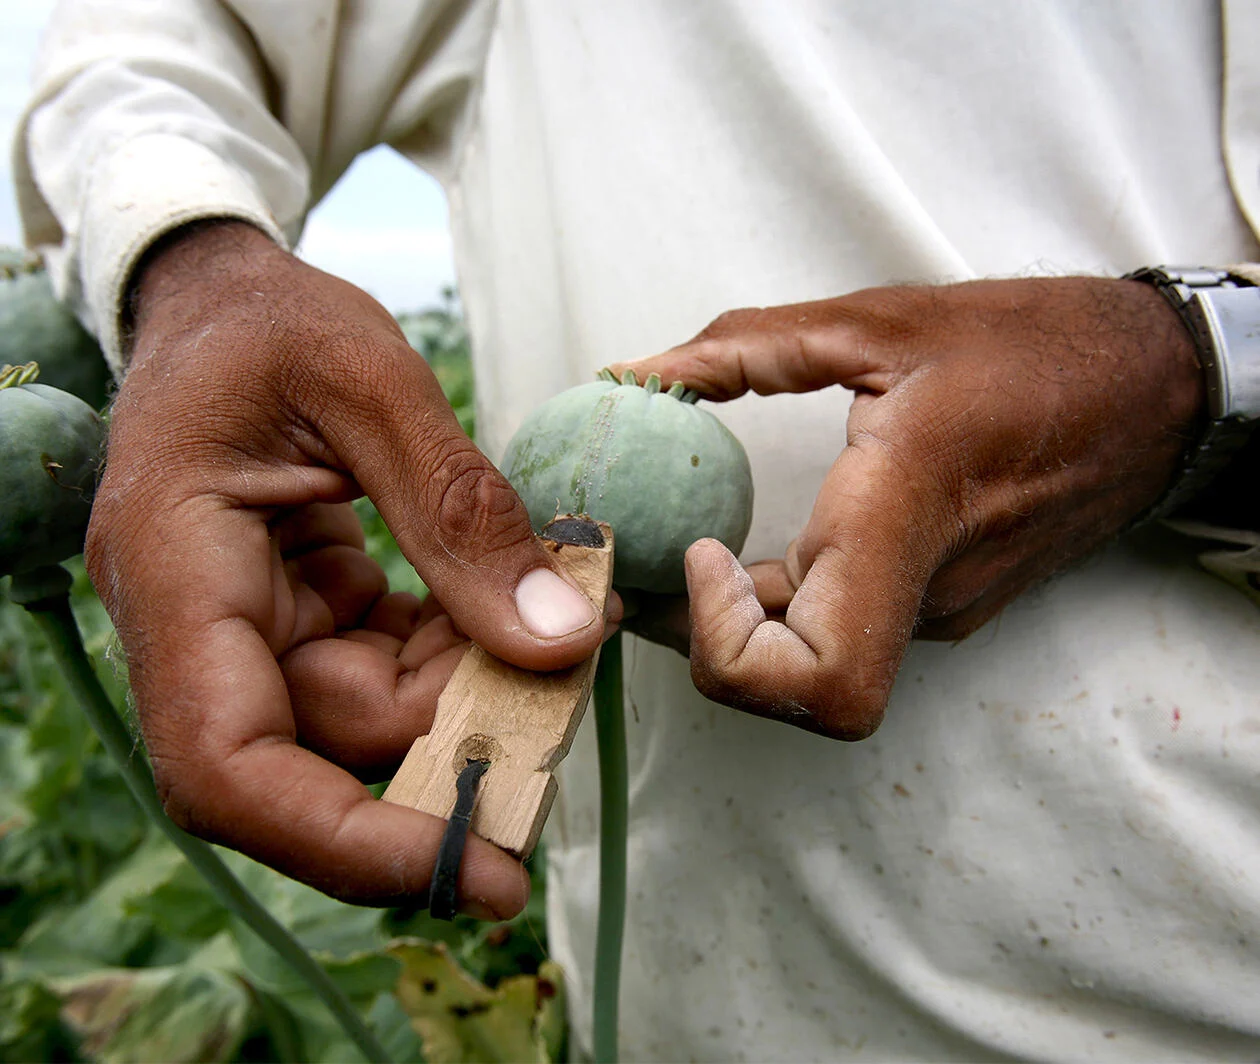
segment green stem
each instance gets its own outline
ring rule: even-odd
[[[617,1064],[619,995],[627,885],[628,777],[623,689],[622,638],[619,631],[608,640],[602,650],[594,682],[594,703],[600,777],[600,860],[599,905],[595,952],[593,1041],[595,1064]]]
[[[24,604],[46,637],[70,687],[111,759],[118,765],[126,785],[143,810],[205,879],[216,896],[301,976],[331,1012],[368,1061],[387,1061],[387,1054],[348,999],[299,942],[242,885],[209,845],[183,831],[165,814],[155,789],[149,766],[103,690],[84,648],[67,596],[63,594]]]

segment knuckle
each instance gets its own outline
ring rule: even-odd
[[[744,331],[753,325],[761,314],[763,309],[753,307],[732,309],[722,313],[714,319],[697,335],[696,340],[713,339],[720,338]]]
[[[425,487],[426,502],[439,537],[449,546],[464,548],[473,544],[481,554],[510,550],[524,542],[531,531],[527,511],[509,482],[470,443],[462,444],[454,440],[437,460]]]
[[[205,826],[201,817],[196,813],[198,789],[191,781],[187,763],[173,763],[170,757],[152,757],[152,764],[155,788],[164,812],[181,829],[200,837],[205,835]]]
[[[939,621],[960,613],[977,600],[985,591],[986,585],[967,576],[950,573],[943,576],[939,574],[930,583],[924,597],[920,613],[921,619]]]
[[[747,708],[750,701],[748,694],[738,685],[724,668],[697,656],[692,653],[690,669],[693,685],[706,699],[736,708]]]
[[[838,704],[834,702],[830,709],[822,714],[820,722],[827,736],[841,741],[854,742],[868,738],[878,729],[884,718],[888,694],[887,688],[877,685],[853,690]]]
[[[727,706],[819,734],[835,740],[851,742],[869,738],[883,721],[888,691],[878,686],[837,694],[834,684],[815,683],[796,693],[779,685],[772,693],[751,690],[749,684],[726,670],[692,662],[693,684],[704,697]]]
[[[706,336],[698,339],[688,346],[687,384],[708,396],[730,396],[744,389],[742,367],[733,367],[728,363],[729,346],[726,341],[716,336]]]
[[[683,361],[683,366],[677,370],[667,369],[661,373],[671,384],[675,378],[684,380],[686,385],[708,398],[721,400],[733,398],[744,393],[750,386],[746,376],[746,368],[738,341],[731,336],[710,335],[707,331],[670,353]]]
[[[834,661],[831,666],[820,671],[812,688],[820,729],[830,737],[844,741],[856,741],[867,738],[875,732],[882,722],[900,662],[900,652],[890,651],[885,654],[864,659],[856,653],[845,654],[843,661]]]

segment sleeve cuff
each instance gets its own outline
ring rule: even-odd
[[[105,159],[89,177],[81,237],[82,291],[90,323],[115,374],[121,379],[124,369],[121,318],[128,282],[141,256],[156,240],[172,230],[193,221],[214,218],[231,218],[251,222],[287,250],[289,241],[267,207],[266,201],[250,178],[204,146],[184,138],[165,134],[148,134],[127,141]]]

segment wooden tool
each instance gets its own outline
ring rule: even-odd
[[[552,771],[568,752],[590,696],[598,655],[575,667],[551,673],[537,673],[512,666],[474,645],[463,658],[439,699],[431,732],[417,739],[382,798],[447,819],[455,806],[457,777],[470,761],[489,761],[471,820],[471,831],[523,859],[534,849],[558,788]],[[546,527],[540,539],[599,610],[603,609],[612,577],[613,535],[609,525],[580,518],[561,518]]]

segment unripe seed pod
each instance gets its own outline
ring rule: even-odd
[[[678,382],[665,391],[655,373],[640,387],[630,371],[621,383],[606,370],[600,380],[569,389],[547,401],[529,415],[507,447],[501,468],[527,505],[536,530],[561,513],[583,514],[612,525],[618,539],[613,578],[615,586],[661,593],[680,593],[686,589],[683,557],[688,546],[699,538],[714,537],[738,554],[752,524],[753,488],[748,458],[738,439]]]
[[[23,572],[58,563],[82,551],[105,433],[104,422],[89,405],[69,393],[33,382],[36,369],[33,363],[18,367],[5,366],[0,377],[0,576]]]

